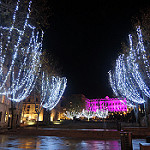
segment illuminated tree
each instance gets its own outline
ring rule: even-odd
[[[52,12],[49,6],[50,1],[48,0],[32,0],[32,5],[30,14],[30,18],[29,23],[35,26],[39,29],[43,29],[42,30],[46,29],[50,26],[49,19],[52,14]],[[11,16],[13,15],[15,6],[17,0],[0,0],[1,4],[0,5],[1,6],[0,13],[1,14],[0,21],[3,25],[4,26],[9,26],[12,21],[11,18],[12,20]],[[20,0],[19,5],[20,10],[18,11],[20,12],[15,24],[16,24],[17,28],[18,27],[22,26],[24,19],[26,15],[26,11],[28,8],[28,4],[30,0]]]
[[[132,75],[132,74],[129,69],[125,61],[125,57],[122,53],[122,55],[120,55],[116,61],[116,65],[115,70],[112,74],[112,71],[109,71],[109,78],[110,84],[113,90],[115,95],[118,97],[124,97],[129,101],[137,103],[144,103],[145,101],[140,95],[140,93],[138,89],[138,87]]]
[[[99,118],[107,118],[108,114],[108,108],[107,110],[97,109],[96,112],[95,116]]]
[[[84,110],[83,108],[82,113],[82,115],[86,118],[88,119],[89,122],[89,119],[94,117],[95,116],[95,112],[94,111]]]
[[[16,19],[18,15],[20,1],[18,0],[17,3],[13,16],[12,23],[10,27],[6,27],[0,26],[0,30],[1,34],[0,40],[0,88],[1,94],[5,94],[10,100],[14,101],[19,102],[27,97],[31,92],[34,86],[39,73],[40,67],[40,57],[42,48],[43,32],[39,33],[40,32],[36,31],[36,27],[33,26],[28,23],[30,11],[31,11],[31,0],[29,3],[28,12],[24,21],[24,24],[22,25],[22,29],[16,27]]]
[[[68,111],[65,113],[63,114],[68,118],[72,119],[73,121],[73,118],[78,118],[82,117],[82,112]]]
[[[44,108],[48,110],[49,111],[53,109],[59,102],[65,90],[67,82],[67,79],[64,77],[61,78],[57,76],[58,77],[50,76],[47,74],[45,75],[44,71],[42,74],[42,76],[41,81],[39,77],[38,82],[38,84],[36,86],[36,90],[40,95],[40,104],[38,108],[35,107],[35,110],[38,115],[37,121],[39,119],[39,115],[42,109]],[[35,105],[36,107],[36,103],[35,101]]]
[[[42,81],[41,98],[41,105],[45,108],[49,110],[53,109],[58,103],[64,92],[66,87],[67,81],[68,80],[64,77],[60,78],[61,77],[53,77],[55,76],[50,77],[47,75],[46,77],[44,73],[43,73],[42,77]]]
[[[143,44],[142,35],[140,27],[137,28],[138,41],[135,48],[133,46],[132,41],[132,37],[133,36],[129,35],[130,46],[130,50],[128,55],[123,55],[125,54],[120,55],[116,61],[116,65],[114,74],[112,74],[110,70],[109,75],[109,77],[111,86],[116,96],[120,95],[124,96],[134,102],[139,103],[143,103],[146,101],[142,98],[141,94],[143,94],[147,97],[150,97],[150,91],[148,86],[149,84],[150,73],[149,72],[149,62],[146,50],[145,49]]]
[[[140,89],[144,94],[146,97],[150,97],[150,90],[148,84],[149,86],[150,72],[149,68],[150,68],[149,64],[149,60],[148,58],[149,54],[145,49],[143,42],[143,39],[140,27],[137,28],[138,40],[137,45],[134,49],[134,47],[132,43],[132,37],[133,36],[129,35],[130,43],[130,47],[129,58],[130,58],[128,62],[128,66],[129,66],[133,76]]]
[[[110,84],[116,96],[119,96],[126,97],[127,100],[131,102],[135,102],[136,104],[140,104],[145,103],[146,110],[146,114],[147,116],[148,104],[148,98],[150,98],[150,91],[149,87],[150,77],[149,67],[150,69],[149,62],[149,52],[145,50],[142,34],[140,27],[138,27],[137,30],[137,40],[135,40],[135,38],[133,43],[132,35],[129,35],[129,42],[130,44],[128,53],[120,55],[116,61],[116,65],[115,70],[112,74],[112,71],[109,71],[109,78]]]

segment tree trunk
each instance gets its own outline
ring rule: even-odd
[[[45,125],[49,125],[50,123],[50,111],[46,111],[46,109],[44,109],[44,115],[43,120]]]
[[[138,118],[139,120],[138,114],[139,116],[138,109],[138,105],[137,103],[135,108],[134,106],[134,111],[136,122],[137,123],[139,123],[139,121]]]
[[[149,121],[149,103],[148,99],[146,99],[145,108],[145,113],[146,125],[148,128],[150,126]]]
[[[36,129],[38,129],[39,119],[39,114],[41,113],[36,113],[38,114],[37,119]]]

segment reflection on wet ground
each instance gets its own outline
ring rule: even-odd
[[[115,129],[77,129],[63,128],[38,128],[42,130],[42,129],[45,130],[74,130],[87,131],[118,131]],[[28,129],[30,129],[29,126]]]
[[[0,150],[21,150],[28,149],[32,150],[36,149],[53,150],[121,150],[121,144],[120,140],[85,140],[74,138],[63,137],[47,136],[16,136],[4,135],[0,135]],[[145,139],[134,139],[132,140],[133,146],[133,150],[139,150],[139,143],[144,142],[145,142]]]

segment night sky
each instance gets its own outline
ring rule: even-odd
[[[60,67],[62,67],[62,76],[66,76],[68,80],[67,87],[64,96],[72,94],[84,94],[88,98],[103,98],[106,96],[112,97],[113,94],[110,86],[108,80],[108,71],[113,68],[113,64],[121,51],[121,42],[128,42],[128,34],[133,31],[132,20],[131,22],[132,17],[137,16],[140,10],[149,6],[150,6],[149,0],[143,0],[137,3],[133,1],[120,1],[110,0],[112,1],[104,0],[93,0],[88,1],[82,0],[51,0],[50,3],[51,10],[53,14],[50,18],[50,28],[45,32],[44,45],[48,52],[53,54],[59,62]]]

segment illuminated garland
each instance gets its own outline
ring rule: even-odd
[[[51,110],[57,105],[65,90],[67,82],[67,79],[65,77],[59,78],[61,77],[53,77],[55,76],[50,77],[46,76],[46,78],[44,72],[42,76],[42,80],[41,97],[41,106],[43,106],[43,108],[47,108],[45,109]]]
[[[129,72],[127,65],[124,59],[124,55],[120,55],[116,61],[116,65],[114,75],[115,78],[111,78],[112,82],[117,84],[113,85],[115,86],[111,86],[112,88],[116,87],[117,91],[121,96],[126,98],[128,100],[132,102],[139,103],[144,103],[145,101],[145,100],[141,98],[139,91],[137,89],[136,83],[134,82],[134,78],[132,76],[131,72]],[[110,74],[109,77],[112,77]],[[109,74],[111,73],[110,71]]]
[[[74,117],[77,118],[84,117],[88,119],[89,121],[89,119],[94,117],[103,118],[107,118],[108,114],[108,109],[106,110],[98,110],[97,108],[96,112],[87,110],[85,110],[83,108],[82,112],[76,112],[72,111],[74,112],[66,111],[67,112],[63,114],[68,118],[72,119],[72,121]]]
[[[131,35],[129,35],[130,48],[129,55],[125,57],[123,54],[119,56],[117,60],[116,61],[116,65],[114,73],[111,72],[113,71],[109,71],[109,79],[111,87],[116,96],[120,95],[127,98],[128,102],[143,103],[146,101],[140,96],[143,94],[148,97],[150,97],[150,90],[148,86],[147,87],[147,82],[149,82],[150,74],[148,69],[150,68],[148,59],[143,43],[142,35],[140,27],[137,28],[138,42],[135,49],[134,49]],[[133,104],[129,103],[127,104],[131,105]]]
[[[145,49],[143,43],[142,35],[140,27],[137,28],[138,39],[138,43],[136,49],[133,48],[132,43],[132,37],[133,36],[129,35],[130,45],[130,51],[128,60],[128,64],[129,68],[141,91],[148,97],[150,97],[150,90],[148,86],[147,87],[147,82],[149,82],[150,76],[149,70],[148,70],[150,66],[149,65],[149,61],[148,61]]]
[[[23,30],[20,30],[14,27],[15,22],[16,18],[16,14],[18,10],[20,0],[18,0],[14,13],[13,18],[13,22],[11,27],[4,27],[0,26],[1,31],[0,52],[0,93],[3,94],[7,95],[10,100],[18,102],[28,97],[34,87],[36,80],[38,77],[41,65],[40,64],[40,59],[42,47],[43,35],[43,31],[42,33],[36,32],[36,28],[35,27],[28,24],[29,15],[31,10],[30,11],[32,1],[29,2],[28,12],[25,21],[23,28]],[[6,52],[11,49],[13,53],[12,56],[12,60],[8,60],[8,56],[4,54]],[[9,61],[10,63],[8,68],[6,68],[4,64]],[[17,40],[14,40],[12,44],[11,41],[14,37]],[[4,39],[7,42],[3,43]],[[21,53],[19,56],[19,52]],[[8,82],[11,81],[11,83]]]
[[[108,114],[108,109],[106,110],[101,110],[97,109],[96,112],[95,116],[99,118],[107,118]]]
[[[66,111],[67,112],[63,114],[68,118],[73,120],[74,116],[76,118],[80,118],[82,115],[82,113],[78,112],[76,112],[72,111],[74,112]]]
[[[94,117],[95,116],[95,112],[87,110],[82,109],[84,110],[82,110],[82,115],[86,118],[88,119],[89,122],[89,119]]]

